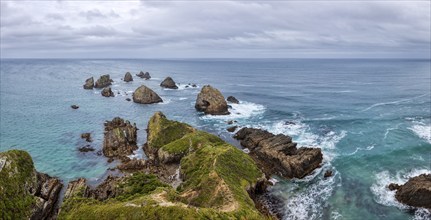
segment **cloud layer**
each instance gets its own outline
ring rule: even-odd
[[[320,58],[341,57],[381,58],[388,57],[429,58],[431,50],[430,45],[430,1],[364,1],[360,2],[352,1],[261,1],[192,1],[186,2],[174,1],[51,1],[1,1],[1,58],[20,57],[93,58],[178,58],[238,57],[251,58],[280,57],[316,57]]]

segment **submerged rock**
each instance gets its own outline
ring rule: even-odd
[[[86,80],[84,85],[83,86],[84,89],[93,89],[94,85],[94,78],[92,77],[90,78],[89,78]]]
[[[108,87],[104,88],[101,92],[101,95],[105,97],[113,97],[115,96],[110,87]]]
[[[56,205],[58,201],[60,192],[63,185],[60,180],[43,173],[40,173],[35,170],[31,156],[27,152],[19,150],[10,150],[5,152],[0,153],[0,216],[5,219],[55,219],[57,214]]]
[[[421,207],[431,209],[431,174],[422,174],[411,178],[403,185],[394,184],[390,184],[389,187],[392,190],[397,190],[395,194],[396,199],[400,202],[407,205],[415,207]]]
[[[175,82],[174,81],[171,77],[167,77],[166,79],[161,82],[160,86],[166,88],[174,89],[178,89],[178,87],[177,87]]]
[[[71,108],[74,109],[78,109],[80,107],[77,105],[71,105]]]
[[[249,149],[251,153],[249,154],[263,167],[263,171],[268,175],[276,174],[286,178],[303,178],[315,169],[319,167],[322,162],[323,157],[320,148],[306,148],[302,147],[298,149],[296,147],[297,144],[293,142],[291,137],[282,134],[276,135],[264,130],[251,128],[242,128],[235,134],[234,138],[240,140],[241,145]]]
[[[138,88],[137,88],[133,94],[133,101],[136,103],[145,104],[149,104],[163,102],[159,95],[149,88],[144,85],[143,85]]]
[[[140,73],[136,74],[137,76],[146,80],[149,80],[151,77],[149,73],[150,72],[145,72],[145,74],[142,70]]]
[[[92,142],[91,133],[82,133],[81,136],[81,138],[86,140],[88,142]]]
[[[126,82],[130,82],[133,81],[133,78],[130,72],[127,72],[124,77],[124,81]]]
[[[137,137],[137,129],[136,125],[131,125],[129,121],[125,121],[118,117],[117,117],[110,121],[105,122],[105,128],[103,146],[103,153],[106,157],[113,158],[119,158],[127,156],[133,153],[134,150],[139,149],[136,145]]]
[[[220,115],[225,115],[230,114],[228,110],[228,107],[223,95],[222,95],[220,91],[215,88],[214,88],[209,85],[205,85],[202,89],[200,93],[198,94],[197,99],[195,105],[196,110],[204,112],[205,114]]]
[[[233,96],[229,96],[227,99],[228,102],[232,103],[239,104],[239,100],[238,100]]]
[[[109,86],[113,81],[114,80],[110,79],[110,76],[111,75],[108,74],[104,75],[100,76],[100,77],[96,82],[94,87],[97,88],[103,88]]]

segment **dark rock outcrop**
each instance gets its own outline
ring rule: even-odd
[[[81,138],[86,140],[88,142],[92,142],[91,133],[82,133],[81,136]]]
[[[95,149],[89,145],[84,145],[86,146],[80,147],[78,150],[81,152],[85,152],[83,153],[88,152],[96,150]]]
[[[104,88],[101,92],[101,95],[105,97],[113,97],[115,96],[110,87],[108,87]]]
[[[100,77],[96,82],[94,87],[97,88],[103,88],[109,86],[113,81],[114,80],[110,79],[110,76],[111,75],[108,74],[104,75],[100,76]]]
[[[228,110],[228,107],[223,95],[222,95],[220,91],[215,88],[214,88],[209,85],[205,85],[202,89],[200,93],[198,94],[197,99],[195,105],[196,110],[204,112],[205,114],[220,115],[225,115],[230,114]]]
[[[268,175],[277,174],[286,178],[302,178],[310,173],[315,169],[319,167],[322,162],[323,157],[320,148],[306,148],[302,147],[298,149],[296,147],[297,144],[293,142],[291,137],[282,134],[276,135],[264,130],[251,128],[242,128],[235,134],[234,138],[241,140],[241,145],[249,149],[251,153],[250,154],[255,160],[262,167],[264,172]]]
[[[94,78],[92,77],[90,78],[89,78],[86,80],[84,85],[83,86],[84,89],[93,89],[94,87]]]
[[[139,74],[136,74],[137,76],[146,80],[149,80],[151,77],[149,73],[150,72],[145,72],[145,74],[142,70]]]
[[[233,132],[239,127],[237,126],[230,126],[232,127],[228,127],[227,130],[229,132]]]
[[[126,101],[131,101],[131,99],[130,98],[126,98]]]
[[[146,168],[146,161],[141,159],[135,159],[128,161],[121,164],[116,167],[119,169],[125,171],[129,171],[144,170],[142,169]]]
[[[228,102],[232,103],[239,104],[239,100],[238,100],[233,96],[229,96],[227,99]]]
[[[149,88],[144,85],[143,85],[138,88],[137,88],[133,94],[133,101],[136,103],[145,104],[149,104],[163,102],[159,95]]]
[[[110,121],[105,122],[105,127],[103,147],[103,153],[106,157],[113,158],[120,158],[132,154],[134,150],[139,149],[136,145],[137,137],[137,129],[136,125],[131,125],[129,121],[125,121],[118,117],[117,117]]]
[[[327,170],[324,174],[324,178],[327,178],[333,176],[333,171],[331,170]]]
[[[171,77],[167,77],[166,79],[161,82],[160,86],[165,88],[174,89],[178,89],[178,87],[177,87],[175,82],[174,81]]]
[[[431,174],[422,174],[415,177],[410,178],[404,185],[392,184],[389,185],[389,189],[393,190],[397,190],[395,196],[398,201],[404,204],[415,207],[421,207],[431,209]]]
[[[71,105],[71,108],[74,109],[78,109],[80,107],[77,105]]]
[[[133,81],[133,78],[130,72],[127,72],[124,77],[124,81],[126,82],[130,82]]]

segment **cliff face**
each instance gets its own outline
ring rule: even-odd
[[[12,150],[0,153],[0,219],[50,219],[56,216],[56,204],[58,200],[59,193],[63,185],[57,178],[53,178],[46,174],[40,173],[35,170],[31,156],[27,152],[18,150]]]
[[[68,186],[68,193],[61,209],[59,219],[115,219],[119,218],[130,219],[250,219],[262,219],[267,218],[256,209],[253,201],[248,193],[255,190],[256,186],[261,186],[265,179],[264,175],[249,156],[215,136],[205,132],[197,130],[186,124],[169,120],[159,111],[150,120],[148,127],[148,141],[144,149],[149,158],[149,170],[162,170],[166,167],[174,168],[180,174],[175,177],[181,180],[181,184],[177,187],[161,182],[156,176],[167,175],[167,173],[146,174],[142,172],[136,172],[129,176],[109,180],[109,192],[116,192],[108,199],[102,199],[93,193],[97,190],[103,194],[103,189],[89,190],[85,183],[78,181]]]

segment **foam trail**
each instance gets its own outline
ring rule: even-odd
[[[363,111],[362,109],[362,112],[367,111],[375,107],[386,105],[395,104],[397,104],[413,100],[417,98],[418,98],[422,97],[430,94],[427,93],[419,96],[418,96],[406,99],[397,100],[397,101],[388,102],[378,103],[374,104],[369,107],[364,109]]]

